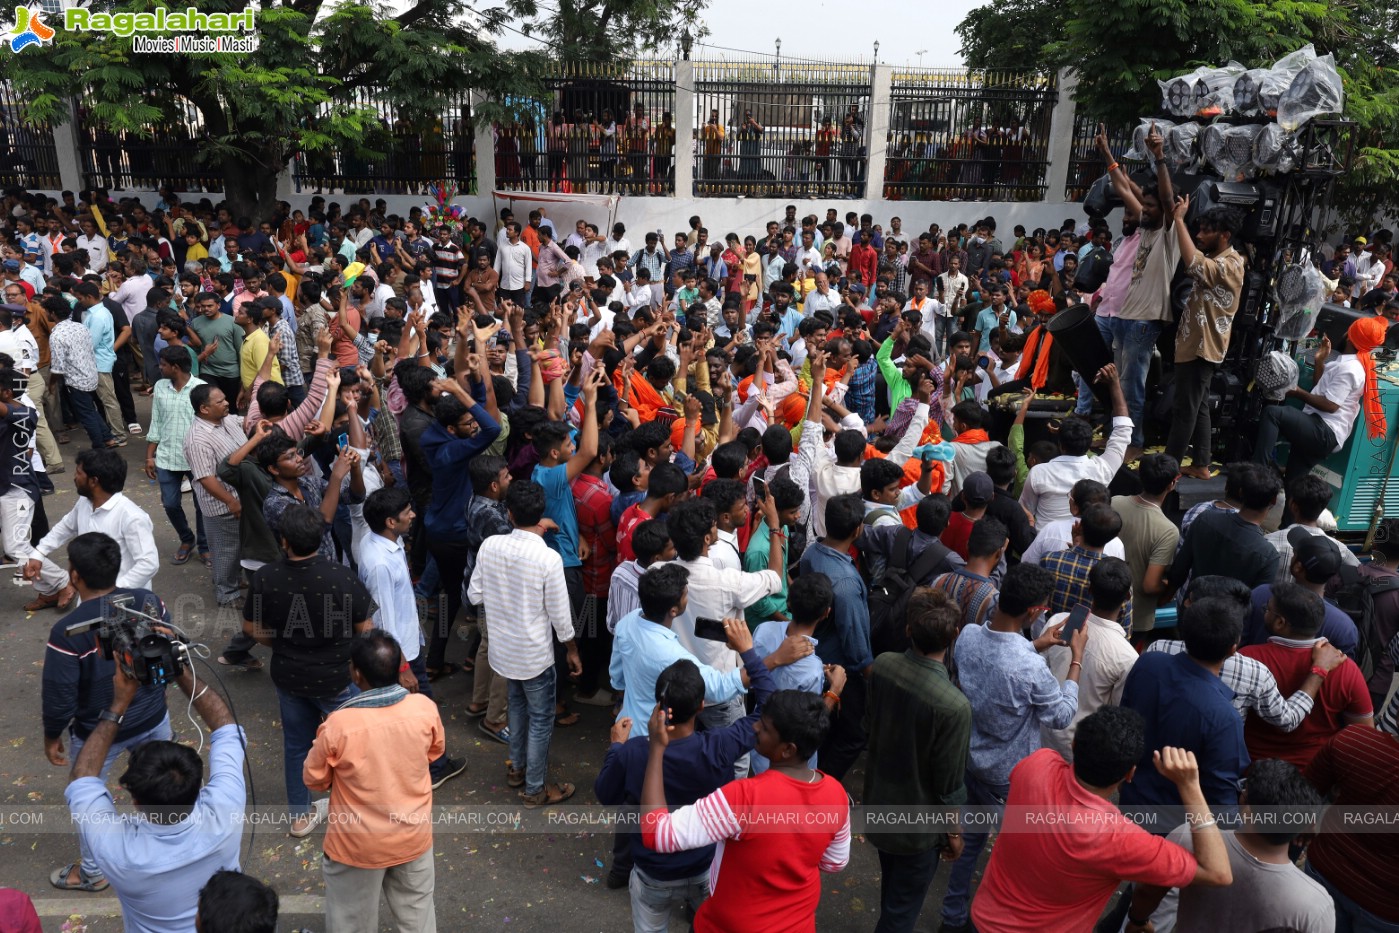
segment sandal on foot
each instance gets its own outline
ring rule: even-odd
[[[446,662],[439,668],[425,668],[430,681],[434,681],[451,675],[457,672],[458,668],[454,663]]]
[[[484,716],[489,708],[487,704],[482,704],[479,709],[474,708],[475,704],[469,704],[464,711],[467,718],[472,719],[480,718]]]
[[[107,889],[111,885],[105,877],[100,876],[95,879],[89,879],[83,876],[77,863],[71,863],[63,867],[55,870],[50,874],[50,882],[56,888],[67,891],[99,892]],[[70,877],[76,868],[78,872],[79,882],[74,884],[70,881]]]
[[[206,568],[213,569],[213,562],[212,553],[209,551],[203,551],[199,553],[199,558]]]
[[[566,709],[562,712],[555,713],[555,727],[568,727],[577,724],[580,720],[580,714]]]
[[[566,782],[546,784],[540,792],[532,795],[521,792],[519,796],[527,809],[531,809],[560,803],[572,797],[576,790],[575,784]]]
[[[181,544],[171,562],[176,565],[182,565],[188,562],[192,555],[194,548],[194,544]]]
[[[243,660],[231,660],[226,656],[221,654],[217,659],[218,664],[230,667],[234,671],[256,671],[263,669],[263,661],[256,657],[250,656]]]
[[[510,738],[510,733],[508,724],[503,725],[497,730],[490,728],[483,719],[477,728],[488,737],[500,743],[508,745]]]
[[[509,787],[517,788],[523,786],[525,782],[525,774],[524,770],[516,770],[507,766],[507,773],[506,782]]]

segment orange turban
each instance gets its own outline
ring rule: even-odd
[[[1348,329],[1347,336],[1351,344],[1355,346],[1358,359],[1365,370],[1365,381],[1362,399],[1362,406],[1370,438],[1383,438],[1387,431],[1387,424],[1380,398],[1376,369],[1372,352],[1374,348],[1384,343],[1390,322],[1384,317],[1376,316],[1355,321]]]

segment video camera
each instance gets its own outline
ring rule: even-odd
[[[145,685],[163,687],[175,682],[183,671],[187,652],[185,639],[167,634],[168,630],[158,617],[135,608],[131,596],[102,597],[103,612],[97,619],[75,623],[64,631],[69,637],[96,629],[104,657],[117,663],[126,675]]]

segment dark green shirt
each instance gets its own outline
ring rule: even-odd
[[[870,675],[865,725],[869,737],[863,803],[872,808],[925,808],[954,807],[967,801],[964,778],[968,755],[972,718],[970,702],[951,682],[945,665],[909,650],[903,653],[887,652],[875,659]],[[878,850],[892,854],[917,854],[946,844],[946,835],[933,824],[911,822],[886,828],[871,823],[864,833]]]

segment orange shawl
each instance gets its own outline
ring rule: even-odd
[[[1388,319],[1376,316],[1355,321],[1347,331],[1347,336],[1357,351],[1357,357],[1366,372],[1362,401],[1362,407],[1370,439],[1383,438],[1387,432],[1387,422],[1380,399],[1376,369],[1372,353],[1374,348],[1384,343],[1389,323]]]
[[[668,404],[662,395],[639,373],[633,372],[631,376],[631,394],[630,403],[637,411],[642,423],[655,420],[657,411]],[[619,369],[614,376],[614,385],[620,397],[623,393],[622,373]]]
[[[1032,387],[1036,390],[1042,389],[1048,380],[1050,353],[1053,343],[1053,337],[1044,325],[1040,325],[1031,330],[1021,357],[1021,362],[1016,375],[1017,379],[1024,379],[1029,376]],[[1043,346],[1039,347],[1042,340]]]

